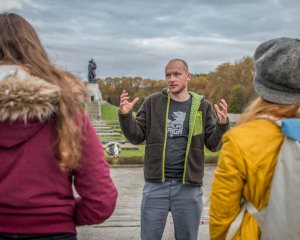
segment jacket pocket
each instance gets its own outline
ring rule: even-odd
[[[188,163],[187,168],[187,175],[186,180],[189,182],[198,184],[202,185],[203,178],[204,174],[204,151],[198,148],[191,148],[190,151]]]
[[[146,180],[158,180],[162,178],[162,165],[163,147],[163,143],[147,143],[145,149],[144,168],[144,176]]]
[[[197,111],[196,116],[194,127],[194,129],[193,136],[197,135],[202,134],[203,130],[202,114],[202,111]]]

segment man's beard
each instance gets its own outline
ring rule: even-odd
[[[176,95],[181,93],[185,91],[186,87],[186,85],[182,85],[184,86],[180,86],[182,87],[176,91],[172,91],[170,88],[169,86],[169,89],[171,93]]]

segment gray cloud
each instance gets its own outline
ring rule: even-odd
[[[191,72],[207,72],[212,71],[221,63],[235,61],[252,54],[259,43],[272,38],[285,36],[292,37],[299,37],[300,31],[298,27],[300,7],[298,0],[256,0],[252,1],[240,0],[185,0],[163,0],[142,1],[136,0],[108,0],[104,1],[88,0],[84,1],[78,0],[0,0],[1,11],[12,11],[18,13],[27,19],[36,29],[52,60],[57,64],[77,74],[86,80],[88,59],[92,58],[98,63],[97,75],[102,78],[110,76],[138,76],[155,79],[164,79],[164,67],[168,60],[174,58],[183,58],[189,63]]]

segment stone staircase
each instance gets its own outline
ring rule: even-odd
[[[118,140],[116,139],[122,135],[118,132],[114,132],[114,131],[113,127],[109,126],[103,121],[101,119],[101,103],[99,102],[93,102],[91,101],[85,104],[85,111],[86,113],[89,117],[97,133],[101,140],[103,147],[106,148],[108,144],[113,143],[111,142],[116,142],[121,145],[119,146],[123,149],[138,149],[138,146],[133,145],[125,140]],[[107,140],[106,141],[105,136],[115,136],[116,140]]]
[[[112,127],[106,125],[106,123],[101,120],[91,120],[92,123],[98,134],[98,135],[102,136],[106,135],[104,136],[121,136],[121,134],[113,131]]]
[[[101,107],[99,102],[87,102],[85,105],[85,111],[89,117],[92,121],[95,120],[99,120],[100,117],[101,119],[101,111],[100,107]]]
[[[113,128],[109,126],[107,126],[102,120],[92,121],[98,135],[99,137],[100,135],[101,142],[104,148],[107,148],[107,146],[115,142],[117,142],[119,147],[122,149],[132,150],[136,150],[140,148],[139,147],[130,143],[123,139],[122,140],[118,139],[117,138],[118,137],[120,137],[122,135],[118,132],[114,132]],[[115,140],[111,139],[113,138],[107,139],[105,139],[105,136],[115,136],[116,138]]]

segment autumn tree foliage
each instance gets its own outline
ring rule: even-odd
[[[218,102],[220,98],[224,98],[229,105],[229,112],[235,113],[239,113],[248,105],[250,101],[254,99],[256,95],[252,84],[254,71],[253,66],[253,58],[249,57],[246,57],[241,60],[237,61],[233,64],[227,63],[222,64],[217,67],[214,72],[211,72],[208,77],[209,82],[211,87],[209,93],[208,98],[213,102]]]

